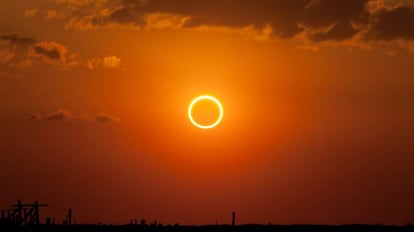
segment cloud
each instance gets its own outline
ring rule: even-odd
[[[73,119],[73,115],[69,110],[62,108],[61,108],[56,111],[52,113],[46,115],[45,118],[48,120],[55,120],[64,121],[68,121]]]
[[[103,1],[104,0],[55,0],[55,2],[60,3],[64,3],[69,5],[73,7],[82,7],[93,4],[96,4]]]
[[[110,122],[118,122],[121,120],[118,118],[107,114],[101,113],[96,116],[96,121],[99,122],[105,123]]]
[[[34,113],[31,114],[28,119],[31,120],[40,120],[59,121],[87,121],[90,119],[89,118],[88,114],[83,114],[85,113],[75,115],[70,111],[64,108],[60,108],[54,112],[46,114]]]
[[[65,55],[67,51],[66,47],[58,43],[54,42],[39,42],[32,46],[30,50],[30,56],[42,58],[46,63],[52,63],[57,61],[61,61],[63,64],[65,61]]]
[[[24,16],[28,17],[32,17],[36,15],[38,11],[38,8],[34,8],[32,9],[26,9],[24,12]]]
[[[60,60],[62,56],[63,58],[62,51],[56,48],[47,48],[37,45],[35,46],[33,46],[33,48],[36,54],[42,55],[51,60]]]
[[[106,0],[55,0],[57,8],[48,10],[46,17],[48,19],[56,18],[61,19],[66,19],[66,22],[64,28],[69,29],[80,31],[95,29],[105,23],[99,22],[106,17],[109,13],[108,7],[112,7],[119,4],[119,0],[112,1]]]
[[[9,63],[9,67],[26,68],[31,67],[34,61],[26,56],[28,56],[28,49],[36,42],[35,39],[27,37],[23,37],[15,33],[0,33],[0,45],[6,46],[6,49],[0,50],[0,64]],[[9,62],[13,60],[13,62]]]
[[[80,65],[79,64],[77,53],[73,53],[67,56],[68,49],[63,45],[56,42],[50,42],[44,41],[46,42],[40,42],[33,45],[29,49],[27,57],[26,62],[21,65],[24,67],[29,67],[33,64],[33,59],[38,59],[47,64],[52,65],[60,66],[64,69]],[[25,64],[30,64],[27,66]]]
[[[107,56],[102,58],[102,64],[104,68],[110,69],[119,68],[120,66],[120,62],[121,62],[120,58],[119,58],[115,56]]]
[[[27,37],[20,37],[18,34],[14,33],[3,33],[1,34],[0,35],[0,40],[5,41],[7,44],[8,45],[15,47],[25,47],[31,45],[35,43],[35,39]]]
[[[106,69],[116,69],[121,67],[121,59],[116,56],[108,55],[110,56],[101,57],[103,58],[92,59],[88,61],[88,68],[90,69],[94,69],[98,67],[102,67]]]
[[[41,114],[43,113],[32,113],[28,118],[28,120],[34,121],[39,120],[54,121],[75,122],[93,122],[93,121],[105,123],[110,122],[119,122],[120,120],[119,118],[103,113],[98,114],[95,118],[89,116],[89,114],[85,113],[76,114],[65,108],[60,108],[55,111],[51,113]]]
[[[93,14],[86,15],[80,10],[71,12],[71,24],[84,25],[83,29],[113,24],[124,25],[130,25],[140,27],[151,27],[155,24],[173,27],[188,28],[195,28],[203,26],[240,28],[252,27],[259,30],[269,26],[273,29],[272,37],[283,38],[291,38],[309,28],[314,29],[334,25],[332,31],[317,39],[324,40],[341,40],[352,37],[359,31],[352,26],[353,21],[362,20],[365,13],[365,7],[369,0],[338,0],[334,1],[328,0],[254,0],[201,0],[197,1],[187,0],[166,1],[162,0],[119,0],[118,4],[109,1]]]
[[[64,45],[53,41],[44,41],[36,42],[35,39],[21,36],[16,33],[0,33],[0,46],[6,49],[0,49],[0,64],[8,63],[10,67],[23,69],[30,68],[37,64],[44,64],[57,66],[65,70],[79,66],[86,66],[87,60],[80,57],[78,52],[68,52],[68,48]],[[114,62],[113,65],[117,65]]]
[[[32,121],[36,120],[40,120],[44,118],[43,115],[42,115],[38,113],[32,113],[29,117],[28,119]]]

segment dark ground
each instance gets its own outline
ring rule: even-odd
[[[414,225],[398,226],[374,225],[304,225],[240,225],[236,226],[226,225],[185,226],[152,226],[130,225],[118,225],[114,226],[110,225],[73,225],[69,226],[57,225],[43,225],[21,226],[6,225],[0,225],[0,232],[25,232],[36,231],[47,232],[130,232],[134,231],[139,232],[141,231],[146,232],[220,232],[288,232],[349,232],[353,231],[368,232],[414,232]]]

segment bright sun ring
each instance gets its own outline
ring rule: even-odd
[[[213,128],[218,125],[221,121],[223,117],[223,108],[219,100],[216,98],[212,96],[207,95],[203,95],[194,99],[190,104],[188,110],[188,116],[193,125],[194,125],[199,128],[204,129],[209,129]],[[213,123],[209,125],[202,125],[198,123],[193,119],[192,112],[193,106],[198,102],[202,100],[209,100],[215,103],[219,109],[219,116],[217,120]]]

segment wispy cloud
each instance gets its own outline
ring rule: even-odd
[[[51,120],[68,121],[73,120],[73,115],[69,110],[62,108],[61,108],[56,111],[52,113],[46,115],[45,117],[47,120]]]
[[[117,69],[121,67],[121,59],[116,56],[110,55],[109,56],[105,56],[101,58],[97,58],[89,60],[88,63],[88,68],[90,69],[94,69],[98,67],[102,67],[106,69]]]
[[[121,68],[121,59],[117,56],[113,55],[109,55],[98,58],[90,58],[80,56],[80,52],[72,51],[65,45],[55,41],[41,41],[37,42],[34,38],[20,36],[18,33],[2,33],[0,36],[0,43],[3,42],[4,49],[0,49],[0,64],[7,64],[11,67],[16,68],[26,69],[42,65],[53,66],[63,70],[68,70],[77,67],[81,67],[91,69],[91,70],[100,67],[106,69],[117,69]]]
[[[121,120],[118,118],[107,114],[101,113],[96,116],[96,121],[104,123],[111,122],[118,122]]]
[[[36,120],[40,120],[44,118],[44,116],[38,113],[32,113],[29,117],[28,119],[33,121]]]
[[[44,63],[53,64],[60,64],[64,66],[66,66],[66,57],[67,49],[64,45],[54,42],[40,42],[35,44],[30,48],[29,53],[29,57],[34,58],[40,58]]]
[[[4,41],[8,45],[15,47],[26,47],[35,43],[35,39],[28,37],[22,37],[20,36],[16,33],[3,33],[1,34],[0,35],[0,40]]]
[[[88,114],[86,113],[82,113],[76,114],[65,108],[60,108],[55,111],[50,113],[32,113],[28,118],[28,120],[34,121],[39,120],[54,121],[75,122],[94,122],[92,121],[103,123],[115,122],[119,122],[120,120],[119,118],[103,113],[99,113],[96,117],[92,117]]]

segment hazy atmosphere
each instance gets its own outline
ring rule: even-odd
[[[231,211],[237,211],[237,223],[312,224],[382,223],[387,224],[414,223],[414,1],[408,0],[178,0],[0,0],[0,208],[5,208],[17,201],[49,203],[50,207],[42,210],[42,221],[47,216],[63,221],[68,208],[72,208],[76,223],[127,223],[132,218],[144,218],[165,223],[198,224],[231,223]],[[218,97],[223,107],[223,120],[212,129],[204,130],[193,125],[187,116],[188,106],[195,97],[206,94]]]

